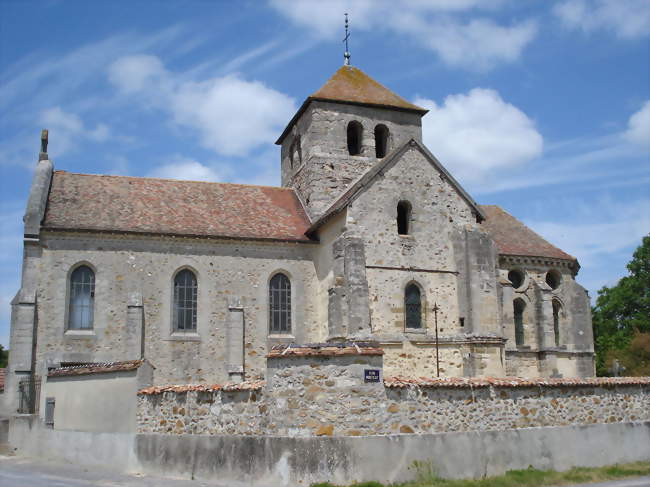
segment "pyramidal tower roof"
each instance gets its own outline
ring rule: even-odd
[[[359,69],[349,65],[342,65],[321,88],[308,97],[289,123],[275,144],[280,144],[295,122],[304,111],[311,101],[326,101],[380,107],[415,112],[424,115],[428,110],[413,104],[404,99],[376,81]]]
[[[370,77],[358,68],[349,65],[345,65],[340,67],[328,81],[317,91],[311,95],[308,99],[353,103],[386,107],[419,112],[425,114],[427,110],[410,103]]]

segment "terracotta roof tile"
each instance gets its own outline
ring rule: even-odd
[[[428,110],[413,104],[404,99],[376,81],[356,67],[343,65],[334,74],[321,88],[311,95],[308,99],[358,103],[366,105],[374,105],[418,112],[425,114]]]
[[[219,237],[243,239],[261,239],[310,242],[305,233],[310,223],[293,189],[247,185],[114,176],[89,175],[55,171],[49,196],[43,227],[52,230],[105,231],[208,237]]]
[[[4,368],[0,368],[0,391],[4,391],[5,377],[6,373],[6,369]]]
[[[94,363],[79,365],[55,368],[48,371],[48,377],[74,376],[103,373],[129,371],[137,369],[144,363],[144,360],[131,360],[133,361],[112,362]]]
[[[396,94],[373,79],[356,67],[344,65],[338,69],[330,79],[318,90],[307,98],[288,124],[276,142],[280,145],[292,127],[312,101],[327,101],[381,107],[416,112],[423,116],[428,110],[413,104]]]
[[[383,349],[376,342],[344,342],[342,343],[324,343],[297,345],[298,344],[280,345],[273,346],[266,358],[295,357],[320,356],[367,355],[384,355]]]
[[[215,384],[209,385],[205,384],[187,385],[154,386],[142,389],[137,393],[140,395],[153,395],[162,394],[166,392],[183,393],[193,391],[203,392],[218,391],[234,392],[235,391],[250,391],[261,390],[265,384],[265,380],[255,380],[236,383]]]
[[[650,385],[650,377],[627,377],[569,378],[529,378],[531,379],[513,377],[495,378],[465,378],[461,377],[431,378],[420,377],[416,378],[398,377],[386,377],[384,381],[385,387],[396,388],[421,387],[487,387],[491,386],[500,387],[531,387],[554,386],[574,386],[613,387],[619,385]]]
[[[500,254],[506,255],[543,257],[576,261],[574,257],[554,246],[514,217],[496,205],[480,205],[487,218],[482,225],[496,242]]]

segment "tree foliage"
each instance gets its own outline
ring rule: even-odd
[[[7,367],[8,361],[8,357],[9,351],[4,349],[3,345],[0,344],[0,368],[4,368]]]
[[[650,375],[650,235],[643,238],[642,243],[636,250],[627,266],[629,274],[621,279],[616,285],[610,288],[604,287],[599,291],[596,305],[592,310],[598,375],[610,375],[615,360],[623,366],[625,375]]]

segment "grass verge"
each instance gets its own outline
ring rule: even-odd
[[[353,484],[349,487],[411,487],[547,487],[568,486],[583,483],[622,479],[627,477],[650,476],[650,462],[637,462],[604,467],[591,468],[577,467],[567,471],[559,472],[551,470],[545,471],[530,468],[523,470],[512,470],[503,475],[499,476],[473,480],[460,480],[442,479],[430,474],[416,481],[398,484],[384,484],[374,481]],[[344,487],[327,483],[314,484],[310,487]]]

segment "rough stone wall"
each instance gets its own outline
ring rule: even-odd
[[[433,337],[435,325],[434,304],[438,305],[438,326],[441,337],[451,337],[473,332],[479,334],[489,333],[497,335],[501,333],[495,280],[496,252],[492,240],[480,231],[472,208],[415,145],[356,197],[347,208],[346,236],[363,238],[365,244],[366,272],[369,293],[370,315],[373,337],[383,342],[425,339]],[[411,281],[418,283],[422,294],[422,330],[405,329],[404,290]],[[400,360],[400,368],[416,375],[426,375],[424,364],[432,362],[431,346],[423,348],[414,356],[405,344],[399,355],[414,357],[410,364]],[[397,231],[397,206],[400,201],[408,201],[412,207],[408,235],[399,235]],[[503,375],[502,364],[498,361],[486,366],[497,375]],[[392,354],[385,359],[388,370],[397,370],[398,366],[390,363],[396,355]],[[454,368],[469,373],[467,368],[447,367],[448,374],[455,375]]]
[[[297,190],[306,206],[309,215],[313,219],[322,213],[350,184],[364,173],[378,161],[375,155],[374,127],[378,124],[384,124],[389,130],[388,153],[410,139],[421,140],[421,118],[419,114],[395,110],[318,101],[311,103],[296,124],[293,132],[282,143],[282,185],[292,187]],[[354,119],[363,125],[362,146],[360,155],[349,156],[347,144],[347,124]],[[300,135],[302,163],[291,165],[292,145]]]
[[[156,368],[155,379],[157,384],[228,381],[228,347],[242,347],[241,340],[229,343],[227,329],[233,312],[244,314],[244,362],[247,378],[264,374],[267,347],[278,341],[316,342],[322,335],[317,315],[318,301],[308,297],[318,294],[312,256],[314,245],[308,244],[261,243],[184,239],[134,238],[52,234],[47,236],[38,271],[38,314],[39,322],[37,371],[62,362],[88,362],[130,360],[140,357],[139,330],[129,329],[144,324],[144,353]],[[67,281],[71,268],[80,263],[88,263],[95,271],[94,326],[92,331],[66,330]],[[196,333],[173,333],[171,319],[173,275],[184,266],[194,269],[198,282],[198,320]],[[292,280],[292,336],[268,337],[268,281],[276,271],[284,271]]]
[[[233,393],[188,391],[180,394],[170,392],[139,396],[138,424],[140,433],[264,435],[291,436],[353,436],[496,430],[539,427],[639,421],[650,420],[650,385],[647,381],[622,385],[519,384],[453,383],[430,385],[363,383],[363,371],[368,368],[381,369],[381,357],[348,356],[335,358],[319,357],[295,357],[270,360],[266,387],[262,390]]]
[[[508,339],[506,345],[507,367],[507,375],[530,377],[590,377],[595,375],[593,356],[593,332],[591,326],[590,303],[586,290],[575,281],[575,271],[568,261],[555,261],[539,258],[511,257],[501,256],[499,263],[498,277],[501,288],[502,324],[503,335]],[[524,313],[524,344],[517,346],[515,338],[513,303],[515,299],[522,299],[526,305]],[[507,278],[509,270],[517,270],[523,273],[524,277],[523,283],[515,289]],[[553,301],[560,303],[558,345],[556,341],[553,319]],[[553,290],[546,282],[546,274],[550,271],[557,272],[561,278],[559,286]]]
[[[502,355],[502,341],[495,339],[477,343],[470,341],[471,337],[463,336],[456,337],[446,337],[440,341],[438,354],[440,377],[498,377],[504,375]],[[435,377],[437,373],[435,341],[431,340],[406,340],[400,343],[387,344],[383,345],[385,353],[384,358],[384,369],[387,376],[423,377]]]

